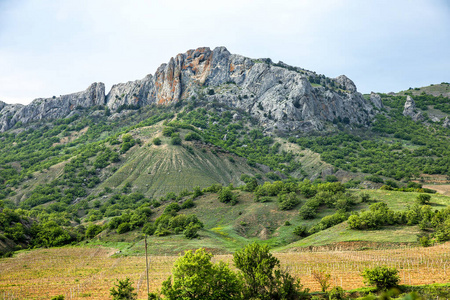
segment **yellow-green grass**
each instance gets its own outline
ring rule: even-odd
[[[372,190],[369,189],[365,190],[356,190],[355,194],[368,193],[372,199],[384,202],[388,205],[388,207],[394,210],[405,210],[409,207],[413,206],[416,202],[416,198],[421,193],[413,192],[408,192],[392,191],[376,189]],[[450,197],[442,194],[434,193],[436,194],[428,194],[431,196],[430,205],[435,209],[441,209],[447,207],[450,203]]]

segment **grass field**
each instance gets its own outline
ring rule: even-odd
[[[62,248],[42,249],[18,253],[15,257],[0,259],[0,299],[48,299],[55,295],[64,294],[66,299],[109,299],[109,289],[113,286],[116,279],[131,278],[138,292],[139,299],[145,299],[146,290],[145,271],[145,258],[141,256],[115,256],[117,249],[101,247],[68,247]],[[389,250],[347,251],[343,250],[316,252],[311,248],[312,252],[300,252],[274,253],[281,261],[282,268],[287,268],[291,274],[300,279],[303,285],[314,291],[319,290],[319,286],[312,278],[311,271],[322,270],[332,275],[332,286],[341,286],[347,290],[364,286],[360,274],[364,268],[385,265],[395,267],[400,270],[401,284],[415,285],[448,282],[450,278],[450,243],[427,248],[404,248]],[[157,291],[163,280],[170,276],[173,263],[178,256],[150,256],[150,291]],[[232,255],[215,255],[213,260],[231,262]]]

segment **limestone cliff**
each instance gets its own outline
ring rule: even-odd
[[[298,68],[291,67],[283,63],[274,64],[268,59],[254,60],[240,55],[232,54],[224,47],[219,47],[212,50],[205,48],[200,48],[178,55],[167,63],[160,66],[153,77],[149,75],[145,79],[114,86],[107,97],[107,106],[113,109],[125,104],[139,103],[144,104],[170,104],[185,99],[204,98],[209,101],[216,101],[236,108],[243,109],[258,119],[262,125],[268,129],[289,130],[321,130],[324,125],[324,121],[345,120],[349,123],[367,124],[375,114],[370,104],[356,91],[356,87],[352,81],[343,75],[329,81],[339,88],[333,89],[326,85],[314,87],[310,84],[308,77],[316,77],[315,73]],[[130,93],[134,91],[134,96],[130,102]]]
[[[98,105],[104,105],[105,97],[105,87],[103,83],[92,83],[85,91],[51,98],[40,98],[33,100],[30,104],[25,106],[18,104],[9,105],[7,104],[0,105],[0,133],[13,127],[16,123],[20,122],[24,124],[34,121],[44,119],[53,119],[65,117],[78,107],[86,108]]]
[[[363,98],[352,81],[343,75],[333,79],[303,69],[290,66],[281,62],[275,64],[269,59],[253,59],[230,53],[225,47],[218,47],[213,50],[206,47],[188,51],[178,55],[159,67],[154,75],[148,75],[143,79],[114,85],[106,96],[103,83],[94,83],[86,91],[48,99],[37,99],[27,106],[0,104],[0,131],[5,131],[18,122],[27,123],[34,120],[65,117],[78,107],[88,107],[98,105],[107,105],[113,112],[123,105],[143,106],[153,104],[168,105],[184,99],[202,99],[211,102],[215,101],[244,110],[258,119],[267,130],[277,129],[282,131],[299,130],[307,131],[323,129],[326,121],[340,120],[346,123],[368,125],[376,113],[371,103]]]

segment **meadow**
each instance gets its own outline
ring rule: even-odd
[[[0,299],[48,299],[56,295],[64,295],[66,299],[110,299],[109,291],[117,279],[130,278],[134,283],[139,299],[146,299],[145,256],[121,256],[115,248],[97,247],[70,247],[43,249],[19,252],[14,257],[0,259]],[[291,274],[300,279],[302,284],[313,291],[317,291],[321,288],[311,275],[314,270],[322,270],[331,275],[331,286],[340,286],[347,290],[359,288],[365,286],[360,273],[366,268],[382,265],[396,267],[400,272],[401,284],[416,285],[450,282],[450,242],[426,248],[406,246],[402,248],[378,250],[352,251],[338,245],[332,250],[325,250],[319,247],[304,248],[298,252],[274,253],[280,259],[282,268],[287,268]],[[150,291],[158,291],[162,282],[170,276],[173,263],[179,256],[151,255],[149,265]],[[233,255],[214,255],[213,261],[223,260],[231,263]]]

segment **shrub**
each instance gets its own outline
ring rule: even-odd
[[[202,227],[197,223],[192,222],[190,223],[189,223],[185,230],[183,232],[184,236],[188,239],[191,239],[196,238],[200,235],[198,235],[198,230]]]
[[[185,135],[185,141],[199,140],[199,141],[201,140],[201,136],[198,134],[194,132],[190,132]]]
[[[160,138],[159,137],[155,137],[152,142],[153,142],[154,146],[155,144],[156,146],[161,145],[162,142]]]
[[[280,194],[278,198],[278,208],[281,210],[288,210],[292,209],[297,205],[298,205],[300,201],[299,200],[295,192],[292,192],[288,194]]]
[[[241,272],[244,280],[243,299],[258,299],[262,300],[277,299],[283,299],[287,300],[302,299],[308,291],[302,291],[302,287],[299,281],[294,279],[290,274],[279,270],[280,264],[279,260],[270,253],[267,245],[263,246],[253,243],[234,253],[233,258],[235,265]]]
[[[417,202],[422,205],[429,204],[431,199],[431,196],[427,194],[419,194],[416,199]]]
[[[345,292],[342,287],[336,286],[328,293],[328,295],[330,300],[338,300],[345,299]]]
[[[195,205],[192,199],[187,199],[189,200],[184,201],[181,206],[182,209],[188,209],[194,207]]]
[[[168,205],[167,205],[163,213],[166,214],[171,215],[175,215],[179,210],[180,212],[181,208],[177,203],[172,203]]]
[[[218,198],[220,202],[225,203],[229,203],[233,205],[237,204],[237,196],[233,193],[229,187],[225,187],[224,189],[223,187],[219,193],[219,197]]]
[[[170,137],[175,131],[175,128],[171,127],[164,127],[162,132],[164,136]]]
[[[182,143],[182,141],[180,137],[179,136],[175,136],[171,138],[171,144],[174,145],[181,145]]]
[[[188,251],[175,262],[173,273],[173,281],[171,277],[163,282],[161,292],[165,297],[164,299],[174,300],[183,299],[202,299],[206,300],[221,299],[241,299],[241,283],[236,274],[223,261],[216,264],[211,263],[212,254],[207,253],[204,249],[199,249],[194,252]]]
[[[389,268],[385,266],[380,267],[376,267],[371,269],[367,269],[361,274],[367,284],[376,286],[378,290],[385,290],[397,286],[400,280],[397,268]]]
[[[118,280],[114,287],[110,289],[110,294],[113,298],[113,300],[123,300],[127,299],[128,300],[137,299],[137,293],[134,292],[135,289],[132,285],[132,283],[128,277],[126,279],[122,280]]]
[[[297,235],[297,236],[304,237],[308,236],[308,229],[307,227],[302,225],[298,225],[293,231],[293,233]]]
[[[130,231],[131,228],[129,223],[127,222],[123,223],[122,223],[118,226],[117,231],[118,234],[122,234],[127,232]]]
[[[316,215],[316,209],[306,204],[302,206],[299,211],[299,215],[304,219],[314,219]]]

